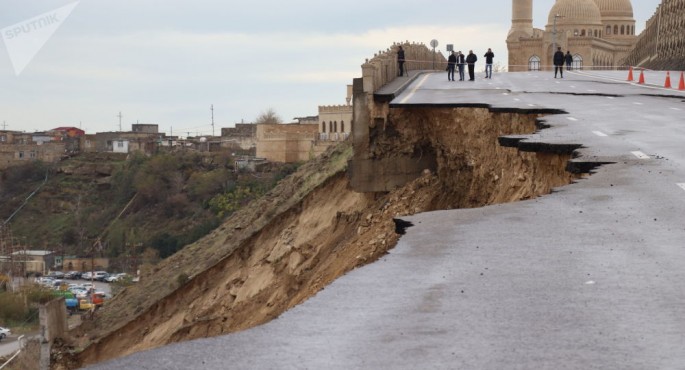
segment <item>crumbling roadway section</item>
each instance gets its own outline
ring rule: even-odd
[[[314,297],[267,324],[232,335],[180,343],[93,366],[97,369],[458,369],[607,369],[681,368],[685,362],[685,174],[685,93],[624,82],[624,72],[608,72],[566,73],[565,79],[556,79],[548,72],[494,74],[494,79],[449,83],[443,73],[420,75],[390,103],[390,107],[433,106],[486,106],[492,109],[529,111],[558,110],[557,114],[541,117],[539,132],[529,136],[502,138],[499,143],[524,149],[542,145],[574,146],[576,161],[594,174],[541,198],[481,208],[425,213],[403,219],[413,224],[392,251],[380,261],[348,273]]]

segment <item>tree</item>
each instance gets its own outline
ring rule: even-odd
[[[268,108],[268,109],[264,111],[256,118],[255,123],[258,124],[278,124],[282,123],[282,121],[273,108]]]

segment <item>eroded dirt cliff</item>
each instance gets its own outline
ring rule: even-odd
[[[187,247],[158,266],[154,272],[110,302],[95,319],[73,332],[69,344],[60,350],[55,368],[73,368],[176,342],[238,331],[264,323],[314,295],[332,281],[354,268],[374,261],[394,246],[399,238],[393,219],[415,213],[440,209],[470,207],[527,199],[547,194],[555,187],[570,184],[577,176],[564,171],[571,154],[532,153],[499,146],[498,136],[535,133],[537,115],[491,112],[486,109],[466,108],[392,109],[387,125],[373,128],[373,157],[390,157],[401,154],[434,155],[438,164],[436,173],[425,171],[421,177],[403,187],[385,194],[361,194],[351,190],[345,171],[345,163],[351,156],[350,146],[343,146],[304,166],[265,197],[227,221],[207,238]],[[67,348],[84,348],[70,353]]]

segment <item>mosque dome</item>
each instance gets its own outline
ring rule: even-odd
[[[556,22],[557,25],[589,26],[602,25],[602,15],[598,6],[594,1],[610,3],[622,3],[625,1],[617,0],[557,0],[549,13],[548,22],[548,28],[553,25],[555,17],[558,15]]]
[[[633,8],[630,0],[594,0],[600,11],[603,18],[633,18]]]

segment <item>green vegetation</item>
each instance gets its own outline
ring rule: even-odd
[[[0,322],[1,326],[20,327],[32,326],[38,323],[38,306],[47,302],[54,298],[54,296],[51,291],[42,287],[35,285],[29,285],[17,292],[4,291],[0,292]]]
[[[268,192],[280,180],[296,170],[298,165],[269,164],[256,173],[237,171],[233,168],[234,159],[225,153],[192,153],[162,153],[149,157],[142,155],[123,156],[99,154],[84,154],[50,167],[38,162],[0,172],[0,219],[4,220],[19,207],[27,196],[42,184],[47,173],[48,181],[13,219],[11,223],[12,231],[17,240],[31,249],[50,249],[66,256],[89,257],[110,257],[110,270],[133,272],[134,266],[143,263],[154,263],[160,258],[166,258],[184,246],[201,238],[220,225],[223,220],[244,205]],[[102,247],[95,247],[97,239]]]

